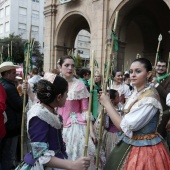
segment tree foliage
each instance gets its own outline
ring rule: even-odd
[[[12,58],[15,63],[22,63],[24,59],[24,44],[26,41],[21,38],[21,35],[17,35],[15,36],[14,34],[10,34],[9,37],[3,38],[5,39],[0,39],[0,48],[2,49],[2,45],[3,47],[3,53],[2,50],[1,51],[1,52],[3,55],[3,60],[6,61],[9,56],[11,57],[11,41],[12,43]],[[8,44],[9,46],[9,51],[8,48]],[[8,50],[9,52],[10,54],[8,54]]]
[[[0,53],[2,53],[3,55],[3,61],[6,61],[9,56],[11,57],[11,41],[12,43],[12,61],[15,63],[23,63],[24,59],[24,48],[27,41],[27,40],[22,39],[21,35],[18,35],[10,34],[9,37],[3,38],[5,39],[0,39]],[[40,69],[41,72],[43,65],[43,56],[40,52],[40,46],[38,41],[35,41],[34,44],[32,52],[32,56],[33,56],[37,59],[35,60],[37,61],[32,64],[34,65]],[[3,46],[3,54],[2,52],[2,45]],[[9,45],[9,49],[10,50],[8,50],[8,43]],[[9,51],[9,53],[10,53],[9,55],[8,52]]]

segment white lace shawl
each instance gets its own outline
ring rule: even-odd
[[[83,82],[75,78],[73,78],[72,81],[73,81],[71,86],[69,90],[67,96],[68,94],[67,100],[79,100],[84,98],[88,98],[89,97],[89,93]]]
[[[56,115],[52,113],[47,109],[45,107],[38,103],[34,104],[28,112],[27,115],[27,132],[29,127],[29,122],[32,118],[36,116],[47,123],[53,127],[57,129],[61,129],[62,125],[62,123],[60,121],[58,113],[57,115]]]

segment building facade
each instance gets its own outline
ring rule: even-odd
[[[30,30],[30,26],[32,25],[31,37],[40,42],[41,51],[43,54],[44,35],[43,37],[44,31],[44,17],[43,13],[44,9],[44,1],[42,0],[0,0],[0,38],[8,37],[10,33],[11,35],[13,32],[16,36],[17,35],[21,34],[23,39],[28,39]]]
[[[45,18],[45,31],[44,38],[45,46],[44,59],[45,65],[44,70],[46,71],[56,67],[58,58],[67,53],[67,49],[74,49],[75,40],[78,34],[82,30],[87,30],[90,34],[90,53],[93,49],[95,52],[95,57],[101,70],[103,71],[105,56],[108,58],[110,51],[110,34],[114,26],[116,11],[118,11],[118,18],[116,32],[118,39],[119,51],[113,54],[115,66],[115,68],[123,71],[128,70],[131,62],[135,59],[138,53],[141,57],[147,57],[154,65],[155,58],[157,51],[159,33],[163,38],[159,50],[161,57],[167,60],[170,52],[170,34],[168,33],[170,29],[170,0],[151,0],[149,1],[141,0],[73,0],[48,0],[46,3],[44,12]]]

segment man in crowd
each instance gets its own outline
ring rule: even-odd
[[[90,79],[90,74],[91,74],[90,70],[86,69],[81,69],[79,73],[80,78],[79,78],[85,85],[88,91],[90,91],[90,87],[88,83],[89,77]]]
[[[6,93],[2,85],[0,83],[0,143],[1,145],[1,141],[4,136],[5,136],[6,132],[5,125],[5,120],[6,122],[4,115],[5,117],[5,112],[4,112],[6,108],[6,103],[5,105],[6,101]]]
[[[23,102],[16,88],[14,83],[16,75],[16,68],[19,67],[15,65],[11,62],[3,62],[0,66],[0,72],[2,76],[0,80],[0,82],[4,88],[6,92],[7,96],[6,103],[6,110],[5,110],[7,117],[7,121],[5,125],[6,129],[6,135],[4,139],[2,139],[2,143],[1,156],[1,165],[3,170],[11,170],[13,163],[15,159],[16,152],[18,140],[18,136],[20,135],[21,131],[22,111],[23,106]]]
[[[165,138],[166,138],[167,134],[166,128],[168,120],[170,119],[169,107],[166,104],[166,98],[168,94],[169,92],[170,94],[170,77],[168,73],[166,72],[167,70],[167,62],[163,60],[159,60],[157,63],[156,68],[156,76],[153,80],[154,85],[158,92],[160,96],[160,98],[164,113],[162,119],[161,123],[158,128],[158,132]]]

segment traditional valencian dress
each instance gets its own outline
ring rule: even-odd
[[[170,157],[168,152],[164,144],[163,138],[157,133],[157,126],[161,120],[162,112],[162,108],[157,91],[153,87],[148,87],[139,92],[135,90],[131,97],[128,100],[124,108],[125,114],[121,122],[120,126],[123,132],[118,141],[115,147],[111,153],[105,166],[104,170],[117,170],[121,169],[126,170],[152,170],[156,169],[163,170],[170,170]]]
[[[24,162],[17,167],[16,170],[48,170],[60,170],[57,168],[50,168],[43,165],[47,163],[50,161],[52,155],[53,156],[63,159],[67,159],[67,155],[65,149],[65,145],[62,138],[62,122],[61,122],[58,114],[51,113],[48,109],[41,105],[41,104],[37,103],[32,106],[28,113],[27,124],[28,133],[31,141],[31,147],[32,151],[30,153],[26,154],[24,158]]]
[[[69,87],[68,96],[64,107],[58,109],[59,114],[62,116],[63,120],[63,127],[64,125],[63,132],[63,139],[66,144],[66,150],[68,157],[69,160],[75,160],[80,157],[84,155],[85,138],[86,134],[86,128],[87,122],[86,122],[88,115],[88,101],[89,93],[83,82],[73,77],[71,86]],[[89,137],[88,150],[88,154],[91,158],[91,164],[88,170],[92,169],[91,170],[95,169],[94,162],[95,150],[95,146],[92,141],[91,137]],[[91,115],[91,120],[93,119]]]

